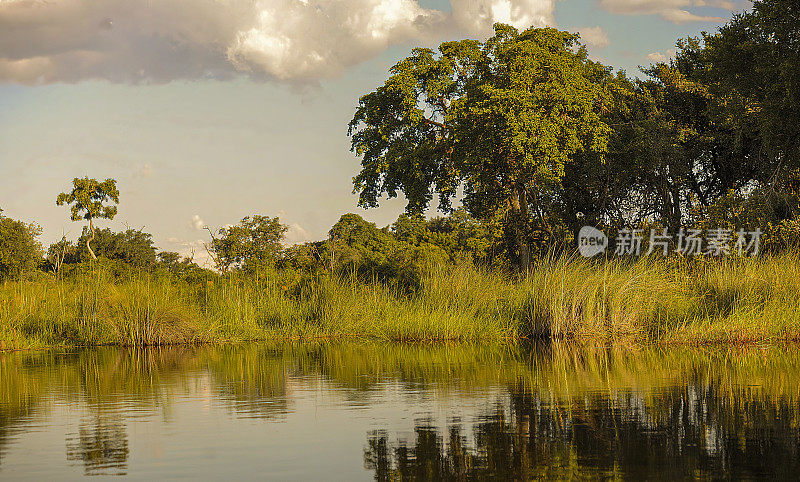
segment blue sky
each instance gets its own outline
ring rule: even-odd
[[[69,222],[66,208],[55,206],[55,198],[77,176],[117,179],[122,195],[117,219],[101,224],[117,229],[142,227],[152,233],[159,248],[188,254],[192,249],[202,259],[203,224],[216,229],[250,214],[278,215],[289,228],[290,243],[322,238],[341,213],[357,212],[383,226],[394,220],[405,204],[395,199],[367,212],[357,208],[351,182],[360,164],[350,152],[345,129],[359,97],[384,81],[389,67],[416,45],[434,46],[444,39],[485,37],[493,20],[552,25],[584,33],[592,57],[637,76],[639,66],[668,57],[677,39],[715,29],[745,4],[720,0],[426,0],[165,0],[122,0],[31,2],[24,0],[0,0],[0,205],[5,215],[39,223],[44,229],[42,242],[51,243],[65,232],[76,238],[81,224]]]

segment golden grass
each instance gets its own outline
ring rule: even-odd
[[[368,282],[347,274],[302,276],[295,273],[271,271],[252,277],[233,275],[212,278],[193,284],[143,273],[121,281],[112,279],[101,265],[65,281],[45,275],[0,285],[0,343],[6,348],[96,344],[144,345],[197,343],[272,338],[352,338],[397,341],[474,341],[500,343],[523,338],[571,339],[607,342],[746,343],[800,340],[800,259],[795,252],[778,256],[750,259],[686,259],[590,260],[566,257],[541,259],[523,280],[467,265],[433,267],[426,272],[418,289],[412,293],[388,283]]]

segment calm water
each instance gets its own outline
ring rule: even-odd
[[[712,477],[797,478],[800,474],[800,353],[796,348],[734,350],[583,348],[559,345],[510,349],[463,346],[329,344],[255,345],[222,348],[96,349],[62,353],[0,354],[0,479],[58,479],[124,474],[140,479],[157,477],[307,479],[325,480],[466,478],[621,477],[634,479]]]

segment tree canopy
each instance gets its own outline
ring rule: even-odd
[[[152,235],[141,230],[127,229],[122,232],[113,232],[110,228],[96,230],[94,253],[98,256],[109,259],[122,261],[132,266],[144,268],[153,265],[156,261],[156,249],[152,239]],[[92,235],[87,228],[77,240],[77,249],[75,255],[78,260],[83,261],[88,260],[90,255],[85,247],[87,241]]]
[[[288,228],[280,222],[279,218],[260,215],[254,215],[243,218],[238,224],[219,229],[218,236],[213,238],[211,247],[218,269],[225,271],[231,269],[241,269],[247,271],[252,271],[262,268],[271,267],[276,261],[282,247],[281,243]]]
[[[60,206],[66,204],[71,206],[70,210],[71,214],[70,218],[73,222],[84,219],[89,221],[89,226],[92,236],[86,239],[86,247],[93,260],[97,258],[93,252],[89,243],[93,240],[95,231],[93,220],[101,218],[106,219],[113,219],[117,212],[117,206],[106,204],[110,201],[119,204],[119,192],[114,179],[108,179],[102,182],[85,177],[73,179],[73,187],[71,191],[59,194],[55,203]]]
[[[36,270],[42,261],[43,251],[41,244],[36,239],[41,233],[41,228],[34,223],[27,224],[22,221],[12,219],[3,215],[0,209],[0,280],[11,277],[16,277],[24,273]]]
[[[362,158],[360,173],[353,180],[362,207],[375,207],[382,193],[394,198],[401,191],[408,200],[407,211],[420,214],[437,194],[440,208],[446,211],[462,187],[464,204],[472,214],[484,217],[501,210],[508,213],[507,222],[513,233],[520,266],[528,263],[528,229],[531,219],[530,205],[541,229],[548,229],[538,200],[563,179],[565,168],[579,151],[596,153],[600,162],[607,148],[611,130],[601,116],[612,104],[612,77],[606,69],[588,60],[585,48],[579,44],[577,35],[552,29],[531,28],[522,32],[508,25],[496,24],[495,35],[484,42],[466,40],[442,43],[438,54],[429,49],[415,49],[412,55],[394,65],[386,82],[374,91],[362,96],[349,128],[352,150]]]

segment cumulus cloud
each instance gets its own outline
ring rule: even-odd
[[[450,23],[457,31],[467,35],[484,36],[491,33],[493,23],[498,22],[505,23],[521,29],[531,26],[554,26],[555,22],[553,13],[555,0],[450,0],[452,11]]]
[[[585,27],[578,29],[578,33],[581,35],[581,39],[586,45],[599,48],[603,48],[608,46],[610,42],[606,33],[599,25],[595,27]]]
[[[600,6],[612,13],[636,15],[658,15],[667,20],[674,23],[703,22],[723,22],[724,18],[716,16],[705,16],[692,13],[686,9],[696,7],[714,7],[732,11],[736,6],[733,2],[726,0],[599,0]]]
[[[376,55],[391,45],[430,43],[452,36],[483,36],[490,33],[493,22],[506,22],[518,27],[553,25],[554,0],[451,0],[451,11],[424,8],[415,0],[95,0],[88,2],[81,0],[0,0],[0,80],[29,84],[103,79],[115,82],[165,82],[182,79],[224,79],[242,75],[264,80],[275,80],[293,83],[311,83],[338,75],[342,70]]]
[[[205,223],[198,214],[194,214],[190,222],[191,227],[196,230],[201,230],[205,228],[206,224]]]
[[[312,240],[311,234],[305,229],[297,223],[292,223],[288,228],[285,235],[285,240],[287,245],[291,245],[303,243]]]
[[[676,49],[667,49],[664,53],[660,52],[654,52],[647,55],[646,58],[652,63],[664,63],[668,61],[672,57],[676,54]]]

